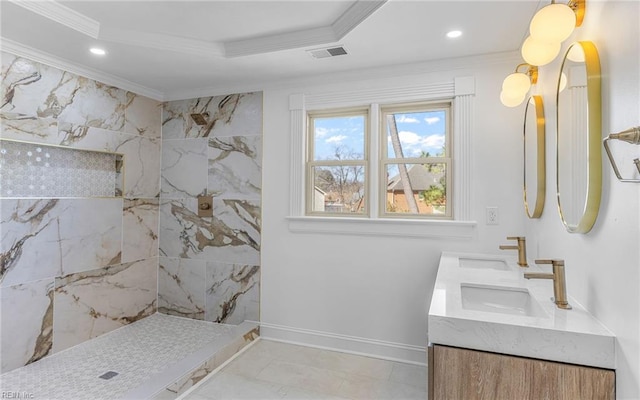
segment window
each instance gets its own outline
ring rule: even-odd
[[[380,158],[382,177],[381,188],[385,188],[381,202],[381,215],[388,216],[411,215],[412,217],[423,216],[434,218],[451,218],[452,214],[448,192],[451,187],[451,163],[450,108],[449,104],[420,104],[409,106],[400,106],[382,107],[381,112],[381,131],[383,139]]]
[[[451,192],[452,184],[452,165],[450,109],[450,103],[416,103],[400,105],[371,105],[365,108],[313,111],[307,112],[306,215],[345,216],[361,216],[448,219],[452,218]],[[378,121],[373,121],[373,116],[379,116]]]
[[[313,113],[309,113],[308,120],[309,133],[308,148],[307,177],[308,186],[307,193],[307,214],[366,214],[365,195],[367,190],[368,172],[367,164],[368,142],[368,109],[359,110],[347,110]]]

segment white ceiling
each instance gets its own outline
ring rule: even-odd
[[[105,77],[104,81],[160,99],[174,99],[205,91],[216,93],[234,88],[261,88],[270,83],[314,76],[468,56],[517,51],[527,33],[528,24],[535,11],[546,3],[542,0],[486,1],[379,0],[293,1],[254,0],[172,1],[62,1],[32,2],[13,0],[0,2],[2,46],[4,50],[64,65],[73,65],[91,74]],[[349,55],[315,60],[305,50],[343,44]],[[105,57],[97,57],[87,52],[91,46],[100,46],[109,52]],[[454,40],[446,38],[445,33],[453,29],[463,30],[463,36]]]

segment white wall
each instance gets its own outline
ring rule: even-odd
[[[400,73],[412,68],[388,69],[384,78],[360,80],[352,75],[341,81],[335,77],[315,81],[325,83],[264,91],[264,135],[261,317],[264,336],[419,362],[426,362],[424,351],[427,343],[427,314],[440,254],[444,250],[498,252],[498,245],[505,243],[505,236],[524,234],[521,180],[522,176],[522,110],[505,109],[498,100],[502,79],[514,69],[518,59],[508,56],[424,65],[421,71],[441,71],[408,75]],[[474,76],[476,81],[474,128],[472,138],[472,217],[478,220],[474,239],[456,240],[293,233],[288,229],[290,136],[289,95],[297,93],[312,94],[446,82],[462,76]],[[485,206],[499,206],[500,226],[488,226],[484,224]]]
[[[566,233],[556,209],[555,186],[555,139],[556,129],[555,84],[560,68],[560,58],[555,62],[542,68],[540,72],[547,122],[547,186],[546,207],[541,219],[528,221],[527,226],[530,254],[546,258],[565,258],[566,264],[568,292],[617,335],[617,395],[619,399],[640,399],[640,254],[638,250],[640,239],[640,184],[618,182],[603,151],[603,191],[599,216],[592,231],[584,235]],[[636,1],[620,2],[616,1],[598,2],[588,1],[585,22],[563,46],[562,55],[569,44],[577,40],[591,40],[598,48],[602,70],[603,110],[603,135],[640,125],[640,32],[637,25],[640,20],[640,4]]]

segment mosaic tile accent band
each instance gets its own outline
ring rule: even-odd
[[[122,195],[122,156],[110,153],[76,150],[37,144],[0,140],[0,197],[29,198],[92,197],[116,197]]]

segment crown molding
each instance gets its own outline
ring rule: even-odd
[[[231,58],[272,52],[334,43],[340,40],[361,23],[389,0],[378,0],[374,1],[358,0],[353,3],[340,17],[329,26],[301,30],[240,40],[228,41],[223,44],[225,51],[225,57]]]
[[[3,51],[63,70],[78,75],[129,91],[160,101],[165,100],[162,92],[149,88],[119,77],[114,75],[108,74],[90,67],[70,62],[56,56],[22,44],[12,40],[0,36],[0,49]]]
[[[216,56],[224,56],[224,50],[221,44],[214,42],[210,42],[164,34],[142,32],[133,30],[123,29],[115,29],[107,27],[103,27],[100,32],[99,37],[100,40],[144,47],[202,56],[204,54]]]
[[[100,24],[99,22],[53,0],[37,1],[13,0],[8,0],[12,3],[37,14],[91,37],[97,40],[100,30]]]
[[[335,42],[339,40],[336,36],[332,28],[330,26],[324,27],[308,29],[247,39],[224,42],[225,57],[231,58],[259,54],[305,47]]]
[[[356,27],[369,17],[374,12],[389,0],[378,0],[376,1],[357,1],[334,22],[331,27],[338,40],[340,40]]]

